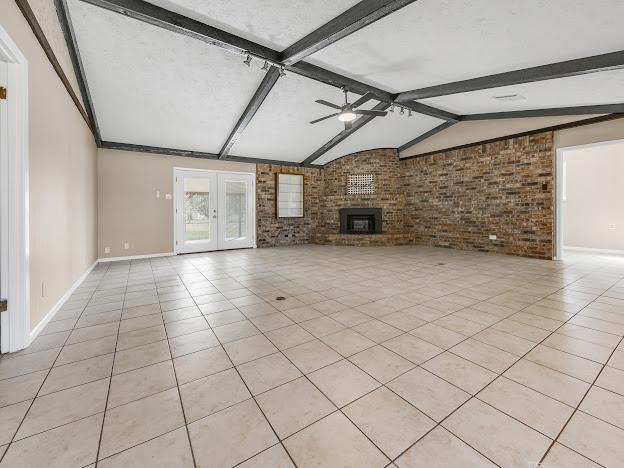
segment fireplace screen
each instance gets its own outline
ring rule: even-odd
[[[339,208],[340,228],[340,234],[382,234],[382,209],[378,208]]]

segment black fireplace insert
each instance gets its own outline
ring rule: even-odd
[[[382,234],[382,209],[378,208],[344,208],[339,210],[340,218],[340,234]]]

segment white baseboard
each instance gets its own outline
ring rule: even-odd
[[[568,250],[575,251],[600,253],[605,254],[609,254],[624,255],[624,250],[618,250],[602,249],[582,247],[568,246],[563,246],[563,250]]]
[[[66,292],[48,312],[40,322],[31,330],[29,338],[30,340],[29,345],[37,337],[54,316],[82,283],[95,267],[98,263],[97,259],[87,270]]]
[[[172,252],[167,253],[151,254],[142,255],[130,256],[121,257],[99,258],[96,262],[101,263],[123,261],[136,260],[154,258],[171,256],[175,256],[176,254]]]

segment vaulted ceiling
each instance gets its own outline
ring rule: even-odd
[[[309,165],[324,164],[343,155],[367,149],[393,147],[408,155],[411,147],[427,138],[441,138],[455,126],[526,119],[520,127],[539,127],[593,116],[624,112],[624,36],[621,32],[624,2],[613,0],[225,0],[55,0],[66,34],[85,101],[101,146],[236,160],[259,159]],[[310,121],[333,112],[315,101],[343,102],[342,88],[349,90],[349,102],[371,93],[363,109],[395,110],[384,117],[361,116],[348,131],[335,117],[311,126]],[[250,56],[249,67],[242,62]]]

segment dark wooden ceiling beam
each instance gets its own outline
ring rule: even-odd
[[[280,76],[280,71],[276,66],[271,66],[267,72],[261,83],[251,99],[243,113],[221,149],[219,155],[219,159],[225,159],[236,142],[261,106]]]
[[[413,139],[398,148],[399,153],[407,149],[416,144],[429,138],[438,133],[439,133],[453,125],[455,125],[455,122],[444,122],[444,123]]]
[[[301,165],[305,166],[310,165],[328,151],[343,141],[356,132],[375,118],[375,116],[362,116],[354,121],[351,128],[343,131],[326,143],[303,161]],[[382,102],[373,107],[374,110],[384,111],[390,107],[389,103]]]
[[[101,143],[101,136],[98,123],[93,104],[78,46],[77,40],[67,5],[66,0],[55,0],[55,5],[68,50],[83,102],[97,146],[100,147]]]
[[[463,116],[461,121],[491,120],[496,119],[528,118],[535,117],[566,116],[600,114],[624,113],[624,103],[618,104],[596,105],[554,108],[503,112],[475,114]]]
[[[302,60],[307,57],[382,18],[414,2],[416,0],[363,0],[290,46],[282,52],[282,64],[291,65]]]
[[[148,23],[167,30],[200,40],[209,44],[237,53],[247,53],[258,58],[279,62],[281,57],[279,52],[269,48],[193,19],[166,9],[157,6],[142,0],[81,0],[86,3],[125,15],[131,18]]]
[[[412,90],[400,93],[396,98],[398,102],[406,102],[410,101],[500,87],[567,77],[571,77],[586,74],[624,68],[624,50],[610,53],[571,60],[497,74]]]

